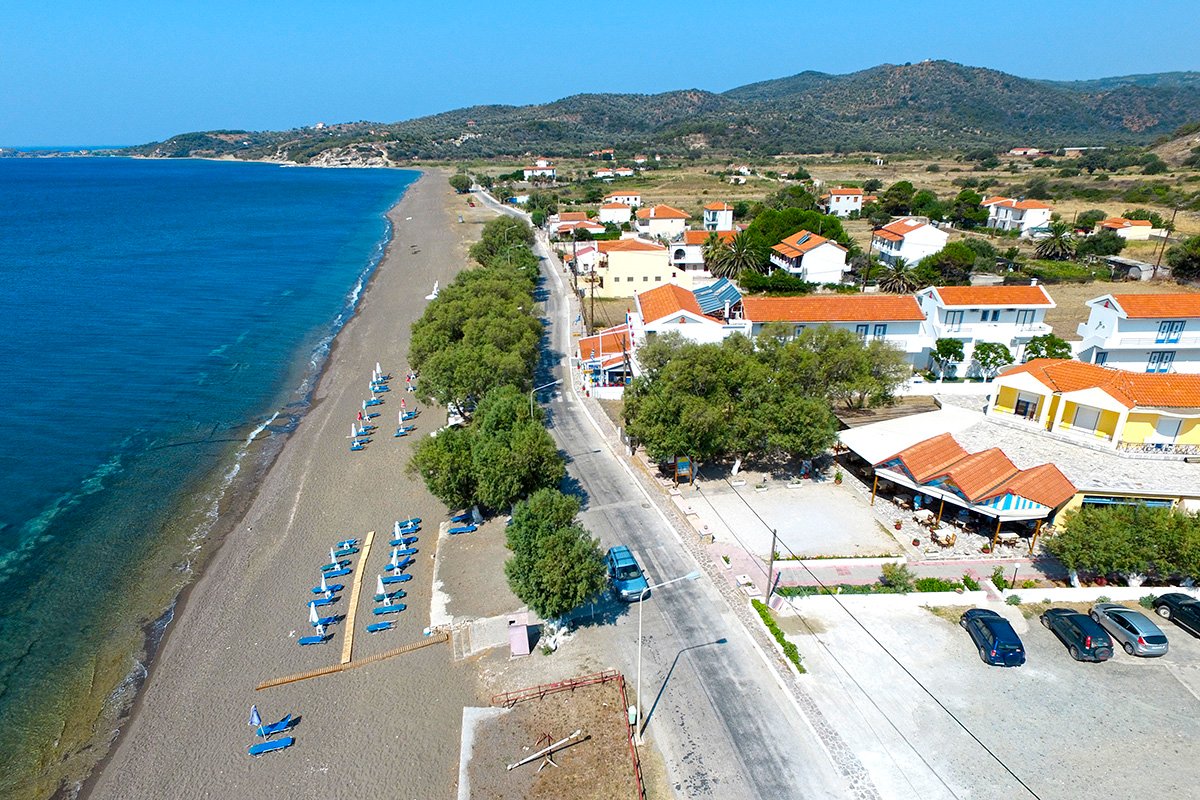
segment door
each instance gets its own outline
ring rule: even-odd
[[[1076,410],[1072,424],[1073,428],[1094,432],[1098,424],[1100,410],[1084,406],[1078,406]]]

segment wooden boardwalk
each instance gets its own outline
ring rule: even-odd
[[[353,579],[349,605],[345,621],[345,634],[341,659],[341,665],[351,663],[356,613],[362,583],[365,572],[365,567],[375,532],[370,530],[366,535],[360,558]]]
[[[255,687],[256,692],[277,686],[309,679],[329,674],[337,673],[378,662],[399,655],[448,641],[450,637],[447,631],[438,631],[420,640],[356,661],[342,663],[265,681]]]

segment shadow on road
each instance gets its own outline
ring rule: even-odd
[[[727,643],[727,639],[723,637],[714,641],[701,643],[682,648],[677,653],[663,681],[652,705],[641,721],[639,733],[644,732],[662,697],[676,667],[682,655],[689,651],[714,645],[723,645]],[[640,705],[640,697],[636,700]]]

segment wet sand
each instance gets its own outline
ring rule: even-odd
[[[266,476],[246,516],[225,541],[185,600],[153,665],[134,714],[98,775],[84,789],[90,798],[249,796],[316,797],[452,797],[456,781],[462,706],[479,704],[473,667],[452,662],[449,644],[436,645],[360,668],[255,692],[259,682],[338,663],[346,634],[344,623],[330,628],[334,639],[320,646],[299,647],[296,638],[312,634],[305,605],[335,542],[377,531],[367,562],[352,555],[352,566],[365,574],[354,639],[355,660],[419,640],[429,621],[430,585],[438,525],[447,512],[405,468],[414,443],[445,422],[444,410],[423,407],[413,437],[393,439],[400,398],[415,402],[403,389],[410,323],[421,314],[435,279],[445,285],[467,264],[466,249],[490,214],[471,214],[459,225],[463,201],[454,195],[441,171],[428,172],[389,213],[394,236],[354,318],[339,335],[311,409]],[[397,630],[367,635],[376,577],[387,562],[392,521],[412,516],[425,519],[401,615],[393,617]],[[377,361],[394,377],[377,420],[380,434],[361,452],[349,452],[348,429],[367,395],[371,369]],[[246,747],[257,741],[246,721],[253,702],[268,723],[290,713],[299,717],[292,749],[258,759],[248,757]],[[326,612],[346,614],[354,574],[337,579],[347,590]]]

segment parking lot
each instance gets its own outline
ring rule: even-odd
[[[1027,654],[1026,666],[1008,669],[983,665],[967,633],[958,624],[919,606],[924,601],[915,596],[874,596],[812,597],[794,602],[802,617],[780,616],[780,621],[800,650],[811,673],[803,679],[817,703],[860,756],[885,798],[1073,798],[1092,796],[1175,798],[1196,796],[1196,742],[1200,734],[1200,642],[1171,623],[1143,610],[1169,636],[1170,653],[1159,659],[1131,658],[1118,646],[1113,660],[1098,664],[1073,662],[1064,645],[1038,622],[1037,614],[1027,619],[1017,607],[980,603],[1006,616],[1023,640]],[[955,620],[965,606],[961,597],[951,595],[938,602],[959,607],[942,614]]]

